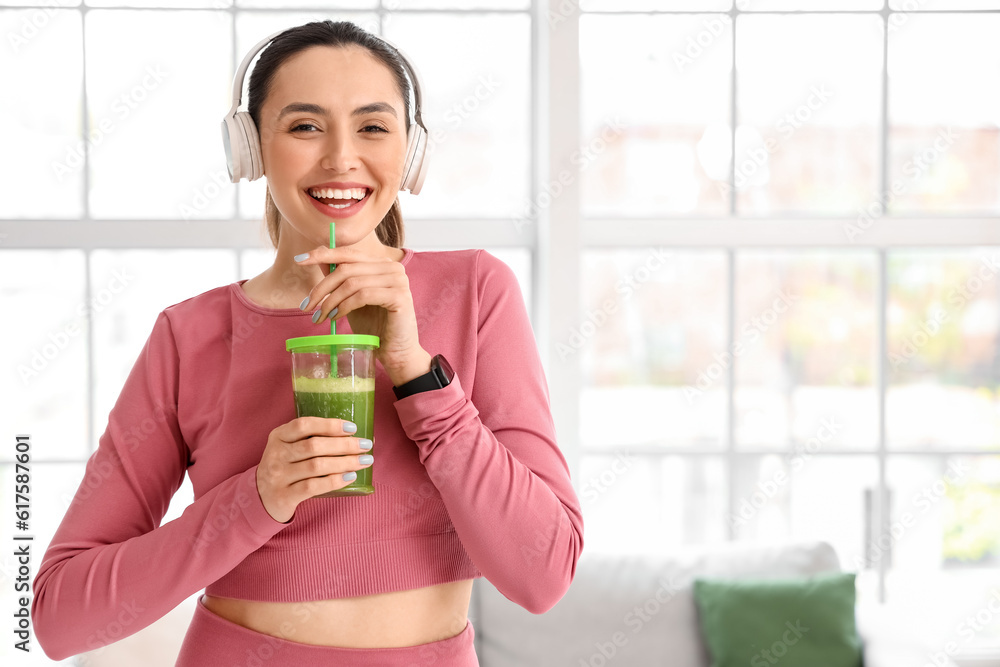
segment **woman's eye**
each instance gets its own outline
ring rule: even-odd
[[[305,128],[310,128],[317,129],[315,125],[308,123],[302,123],[304,124],[299,124],[291,128],[291,132],[300,132],[305,131]],[[369,125],[362,129],[367,133],[382,132],[389,132],[384,128],[377,125]]]

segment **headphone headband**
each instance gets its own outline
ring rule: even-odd
[[[283,33],[288,29],[281,29],[262,39],[250,49],[238,68],[233,81],[232,104],[227,115],[233,117],[242,101],[242,90],[246,73],[254,57],[279,35]],[[415,122],[426,130],[422,122],[421,113],[421,93],[419,81],[419,75],[416,68],[399,47],[384,37],[372,35],[394,49],[408,70],[413,87],[415,106],[413,114]]]
[[[222,132],[230,178],[234,183],[245,177],[252,181],[263,175],[263,167],[257,130],[248,112],[238,112],[242,99],[243,82],[250,64],[256,55],[287,29],[273,33],[256,43],[243,59],[234,76],[232,98],[232,104],[223,121]],[[406,69],[410,79],[414,96],[413,123],[408,130],[406,160],[403,171],[403,179],[399,189],[409,189],[412,194],[417,194],[422,186],[427,167],[427,131],[421,116],[422,97],[419,76],[416,68],[399,47],[384,37],[372,35],[395,51]]]

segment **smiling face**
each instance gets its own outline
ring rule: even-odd
[[[310,247],[328,244],[330,222],[336,222],[337,245],[378,244],[374,230],[393,204],[399,191],[407,144],[405,112],[400,90],[391,71],[364,48],[315,46],[291,56],[276,70],[270,91],[261,108],[259,130],[266,180],[273,200],[281,214],[281,240],[295,241],[295,246]],[[349,202],[361,194],[363,201]]]

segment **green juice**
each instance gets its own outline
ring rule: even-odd
[[[294,398],[298,417],[311,416],[343,419],[355,423],[358,429],[353,437],[373,439],[375,378],[343,377],[315,378],[294,377],[293,382]],[[366,495],[375,492],[372,483],[372,465],[357,471],[357,479],[343,488],[314,497],[328,497],[350,495]]]

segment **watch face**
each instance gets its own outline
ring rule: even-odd
[[[446,359],[443,355],[437,355],[434,360],[437,362],[434,366],[438,369],[438,373],[437,373],[441,386],[446,386],[450,383],[454,376],[454,371]]]

